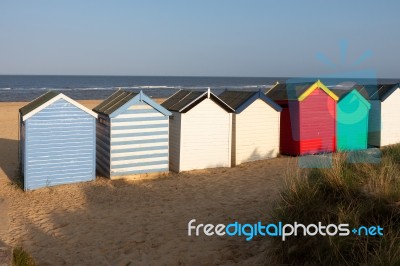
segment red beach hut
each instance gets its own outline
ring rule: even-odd
[[[300,84],[296,83],[280,84],[275,85],[272,89],[267,92],[267,96],[271,98],[282,107],[280,123],[280,153],[290,155],[299,155],[314,154],[326,152],[333,152],[336,148],[336,102],[338,98],[335,94],[326,87],[319,79],[317,82]]]

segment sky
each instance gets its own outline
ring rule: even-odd
[[[315,0],[292,1],[244,0],[118,0],[68,0],[63,1],[45,0],[26,1],[0,0],[0,74],[103,75],[214,76],[286,77],[295,76],[342,75],[351,75],[364,72],[382,78],[400,78],[400,39],[399,20],[400,1],[344,0],[333,1]]]

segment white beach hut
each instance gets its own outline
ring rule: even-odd
[[[231,167],[231,148],[232,138],[231,134],[232,124],[232,112],[235,111],[210,91],[202,91],[180,90],[165,101],[162,105],[173,113],[170,119],[170,170],[177,172],[195,169],[201,169],[219,167]]]
[[[371,108],[369,118],[369,126],[368,143],[369,145],[379,147],[393,144],[400,143],[400,93],[399,84],[386,84],[388,85],[368,86],[363,86],[358,89],[360,93],[368,99],[371,104]]]
[[[219,95],[219,98],[229,105],[234,110],[232,126],[232,167],[245,162],[259,160],[276,157],[279,152],[280,114],[282,109],[279,105],[275,103],[261,91],[254,92],[246,91],[231,91],[227,90]]]

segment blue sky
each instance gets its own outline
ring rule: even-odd
[[[0,7],[0,74],[46,74],[121,75],[252,76],[315,76],[340,72],[349,73],[371,69],[380,77],[400,77],[400,58],[399,1],[323,1],[306,0],[302,1],[214,0],[159,0],[125,1],[81,0],[53,1],[49,0],[23,1],[1,0]],[[317,53],[322,53],[337,65],[332,67],[317,60]],[[339,43],[344,40],[348,43],[347,55],[342,62]],[[367,50],[373,54],[356,67],[352,64]]]

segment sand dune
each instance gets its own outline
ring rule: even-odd
[[[1,103],[0,150],[0,241],[12,246],[23,246],[40,265],[128,265],[215,264],[262,264],[265,260],[264,251],[269,242],[257,238],[249,242],[239,237],[187,237],[187,222],[194,218],[200,223],[218,223],[267,221],[271,203],[276,197],[284,176],[286,168],[293,165],[295,159],[287,158],[280,158],[249,163],[233,168],[223,168],[194,171],[178,174],[170,174],[165,177],[153,180],[126,181],[122,180],[111,181],[100,177],[94,182],[59,186],[30,192],[24,192],[10,181],[16,176],[18,163],[18,136],[17,111],[24,103]],[[99,101],[80,101],[91,109]]]

